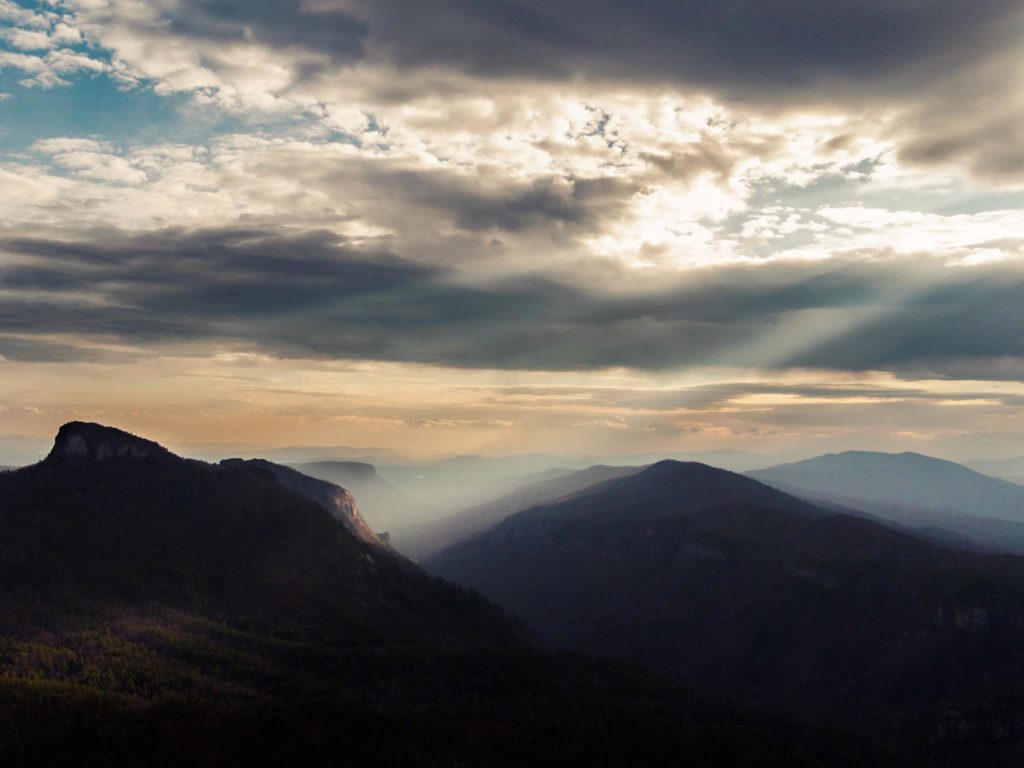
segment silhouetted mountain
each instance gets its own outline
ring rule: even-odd
[[[61,428],[51,453],[42,463],[0,476],[0,581],[8,591],[50,594],[57,592],[98,599],[148,598],[182,607],[202,606],[229,614],[258,615],[299,628],[315,624],[317,634],[351,641],[360,637],[413,642],[429,638],[486,642],[487,634],[465,624],[460,594],[422,574],[403,558],[383,548],[366,546],[374,537],[357,519],[336,508],[329,515],[325,507],[348,496],[340,489],[266,462],[226,462],[220,466],[182,459],[153,442],[94,424],[71,423]],[[481,604],[480,618],[502,637],[510,635],[506,623]],[[456,604],[450,614],[438,608],[447,601]],[[307,487],[296,494],[301,478]]]
[[[416,526],[394,530],[391,535],[392,541],[401,552],[417,559],[426,558],[470,536],[495,526],[507,517],[537,504],[549,502],[580,491],[598,482],[639,472],[640,467],[622,467],[595,466],[576,472],[554,470],[555,476],[526,484],[493,501],[478,505],[441,519]]]
[[[532,651],[519,626],[478,596],[434,578],[353,527],[351,497],[341,489],[268,462],[226,461],[218,466],[182,459],[152,442],[100,425],[73,423],[62,427],[50,455],[39,464],[0,476],[0,733],[4,765],[334,765],[339,763],[386,765],[553,765],[686,759],[706,765],[860,765],[881,759],[870,749],[847,738],[747,711],[615,664]]]
[[[665,461],[634,475],[598,484],[568,500],[535,507],[426,561],[428,569],[478,590],[519,615],[550,642],[624,658],[759,705],[838,724],[881,739],[932,765],[1014,765],[1024,758],[1024,712],[1018,695],[1024,685],[1024,560],[948,550],[858,517],[832,514],[751,479],[702,465]]]
[[[344,461],[324,461],[311,463],[293,464],[293,468],[306,475],[336,484],[349,490],[356,498],[361,512],[376,531],[389,531],[396,526],[407,525],[421,516],[416,503],[379,475],[374,465],[362,462]]]
[[[828,455],[748,473],[752,477],[791,493],[820,502],[830,502],[865,511],[882,518],[940,536],[943,528],[959,537],[965,537],[977,547],[999,551],[1024,552],[1024,487],[979,473],[958,464],[913,453],[893,454],[854,451]]]

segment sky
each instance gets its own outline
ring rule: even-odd
[[[788,0],[772,4],[736,0],[147,0],[0,0],[0,463],[74,418],[101,421],[177,445],[370,445],[413,454],[560,452],[675,452],[726,448],[804,455],[849,448],[917,451],[959,459],[1024,455],[1024,7],[1022,0]]]

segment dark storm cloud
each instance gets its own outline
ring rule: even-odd
[[[790,0],[780,4],[744,0],[638,0],[628,3],[605,0],[524,0],[517,2],[486,0],[425,0],[412,4],[360,1],[342,4],[367,21],[370,41],[404,67],[443,66],[486,76],[521,75],[564,77],[578,74],[645,79],[746,89],[770,85],[799,87],[823,78],[861,81],[982,53],[1011,32],[1002,23],[1020,9],[1020,3],[988,0],[966,3],[958,0]]]
[[[870,368],[899,368],[915,362],[927,365],[928,361],[938,362],[940,371],[946,362],[954,362],[959,358],[1024,357],[1024,301],[1024,277],[1019,266],[983,270],[982,277],[965,276],[955,282],[941,284],[912,297],[882,317],[825,344],[819,345],[786,361],[791,365],[826,366],[855,370]],[[975,370],[975,375],[984,376],[984,370]]]
[[[276,47],[307,50],[343,64],[371,54],[407,68],[444,67],[483,77],[524,76],[562,78],[578,75],[662,81],[750,90],[766,86],[803,86],[824,79],[873,80],[881,76],[968,59],[991,48],[1014,33],[1004,22],[1020,10],[1020,3],[1003,0],[790,0],[781,4],[746,0],[636,0],[629,3],[609,0],[420,0],[414,3],[376,0],[323,0],[311,3],[293,0],[180,0],[169,18],[171,29],[189,36],[227,42],[252,40]]]
[[[515,233],[531,230],[558,233],[594,231],[619,214],[643,187],[642,181],[612,175],[587,178],[571,176],[543,175],[526,181],[490,172],[470,174],[445,168],[415,169],[374,159],[346,157],[342,163],[328,157],[320,162],[296,162],[295,157],[283,154],[261,160],[258,171],[272,176],[299,181],[310,187],[330,190],[332,194],[387,202],[387,213],[396,210],[410,211],[414,209],[427,214],[431,225],[444,222],[468,232],[492,230]]]
[[[296,48],[322,55],[335,63],[347,63],[362,58],[367,26],[349,13],[334,9],[314,10],[300,0],[181,0],[168,18],[170,31],[190,37],[228,43],[250,41],[280,48]]]
[[[71,362],[110,363],[125,362],[133,359],[130,355],[111,352],[106,350],[87,349],[69,344],[58,343],[37,339],[0,336],[0,359],[13,362]]]
[[[625,204],[638,188],[637,182],[615,178],[578,179],[572,180],[550,177],[541,178],[526,184],[509,183],[491,191],[479,189],[467,181],[440,174],[404,172],[394,176],[390,181],[402,189],[399,194],[412,204],[431,208],[447,213],[459,228],[469,231],[495,229],[511,232],[520,232],[530,229],[591,229],[596,227],[604,215]]]
[[[629,276],[623,273],[623,289],[612,295],[543,275],[475,284],[451,270],[408,262],[383,252],[364,252],[327,231],[294,237],[268,231],[214,230],[199,232],[165,231],[135,237],[108,231],[91,243],[14,239],[0,243],[11,265],[0,271],[0,335],[79,334],[84,340],[115,339],[136,344],[215,341],[242,344],[281,356],[391,360],[459,366],[563,370],[626,366],[648,369],[707,364],[774,367],[805,366],[851,370],[921,368],[936,370],[952,364],[983,370],[994,357],[1024,359],[1024,273],[1019,269],[945,269],[938,284],[935,265],[857,261],[845,265],[783,264],[699,270],[654,289],[627,291]],[[823,342],[818,326],[822,316],[855,317],[867,307],[868,320],[847,323]],[[894,298],[893,284],[915,288]]]

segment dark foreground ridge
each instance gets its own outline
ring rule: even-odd
[[[318,503],[323,487],[256,461],[210,465],[181,458],[153,443],[100,425],[75,423],[63,427],[48,458],[36,465],[0,475],[0,737],[6,765],[332,765],[344,763],[386,765],[541,765],[690,762],[701,765],[885,765],[886,758],[857,740],[740,707],[614,663],[535,651],[518,623],[473,593],[431,577],[386,547],[354,535],[330,504],[345,497],[337,487]]]

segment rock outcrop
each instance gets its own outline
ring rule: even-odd
[[[59,430],[52,449],[44,461],[52,463],[63,461],[85,462],[90,461],[103,462],[121,459],[141,461],[183,461],[155,442],[141,438],[119,429],[94,423],[76,421],[65,424]]]
[[[261,459],[244,460],[240,459],[228,459],[220,462],[221,466],[244,466],[257,471],[269,473],[278,483],[326,508],[333,516],[344,524],[347,530],[363,542],[382,547],[389,546],[370,527],[363,518],[357,506],[355,498],[348,490],[332,483],[314,478],[285,466]]]

